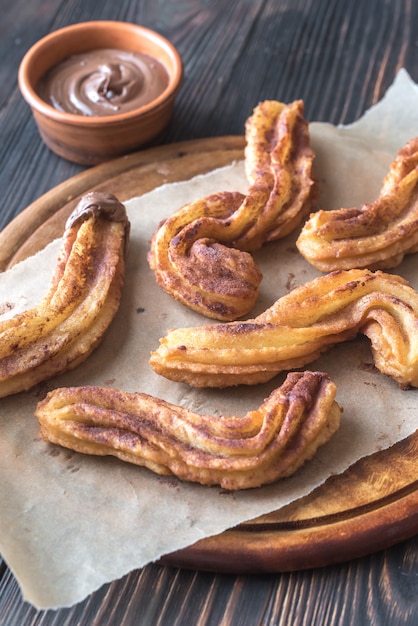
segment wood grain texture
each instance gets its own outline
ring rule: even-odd
[[[243,0],[107,0],[13,0],[0,0],[0,53],[0,187],[3,192],[0,229],[42,195],[84,170],[55,156],[42,144],[30,113],[17,89],[17,69],[21,58],[30,45],[51,30],[73,22],[94,19],[120,19],[141,23],[166,35],[178,48],[185,62],[185,80],[166,139],[168,143],[199,138],[242,134],[242,124],[255,104],[266,97],[289,100],[299,96],[305,100],[308,119],[349,124],[383,96],[401,65],[407,68],[413,79],[418,82],[418,4],[412,0]],[[166,626],[170,625],[281,626],[416,625],[418,621],[418,541],[416,537],[388,549],[341,565],[276,575],[220,575],[151,565],[103,588],[75,607],[55,611],[37,611],[22,601],[16,581],[4,562],[0,568],[0,623],[7,626],[124,625]]]
[[[217,572],[248,573],[283,572],[338,563],[390,546],[415,534],[418,522],[418,433],[386,450],[360,461],[342,475],[331,477],[325,484],[303,499],[274,513],[242,525],[219,536],[200,541],[191,547],[164,558],[162,563]],[[96,167],[66,181],[28,207],[0,233],[0,268],[6,268],[34,253],[62,234],[66,219],[84,192],[106,190],[123,200],[145,193],[162,184],[187,179],[244,158],[244,137],[215,138],[169,144],[140,152]]]

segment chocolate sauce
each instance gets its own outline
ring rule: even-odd
[[[121,222],[126,221],[126,208],[113,194],[93,191],[86,194],[82,197],[72,213],[70,215],[66,223],[66,229],[71,227],[80,222],[87,220],[93,215],[101,215],[110,221]]]
[[[108,116],[130,111],[147,104],[159,96],[166,89],[168,82],[167,71],[158,60],[144,53],[114,49],[100,49],[71,56],[51,69],[38,83],[37,92],[42,99],[60,111],[87,116]]]

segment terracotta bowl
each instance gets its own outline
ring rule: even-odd
[[[183,67],[181,57],[173,45],[158,33],[136,24],[113,21],[93,21],[68,26],[53,32],[36,43],[25,55],[20,66],[18,76],[19,87],[23,96],[31,108],[41,136],[51,150],[70,161],[86,165],[93,165],[123,155],[150,144],[162,135],[171,119],[175,100],[183,80]],[[151,102],[132,111],[106,116],[89,116],[63,112],[53,107],[38,96],[36,90],[39,79],[51,68],[70,56],[100,48],[109,48],[143,52],[155,58],[165,66],[169,77],[168,84],[163,93]]]

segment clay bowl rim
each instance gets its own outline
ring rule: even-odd
[[[129,22],[105,20],[94,20],[65,26],[49,33],[30,47],[23,57],[18,70],[18,83],[22,95],[31,108],[39,114],[62,123],[88,127],[100,126],[104,124],[115,125],[150,114],[154,115],[158,109],[163,107],[177,95],[184,78],[184,71],[182,59],[176,47],[167,38],[150,28],[137,24]],[[153,42],[158,47],[163,48],[172,60],[173,74],[162,59],[154,55],[166,68],[169,75],[169,82],[166,88],[159,96],[148,103],[131,111],[113,115],[87,116],[61,111],[46,102],[36,93],[34,81],[32,79],[32,70],[36,61],[46,48],[59,44],[63,37],[76,40],[77,36],[98,29],[111,33],[116,31],[120,34],[124,32],[134,33],[138,37]],[[78,54],[95,48],[76,46],[73,52],[63,55],[60,60],[52,62],[45,71],[51,68],[65,58],[72,54]],[[37,77],[36,81],[45,73],[43,72]],[[113,47],[109,45],[100,47]],[[133,50],[131,45],[128,49]]]

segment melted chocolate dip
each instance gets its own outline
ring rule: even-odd
[[[37,93],[42,99],[58,110],[75,114],[89,116],[108,116],[130,111],[149,103],[160,95],[168,85],[167,71],[159,61],[149,55],[137,52],[114,49],[99,49],[78,55],[74,55],[55,66],[38,82]]]

